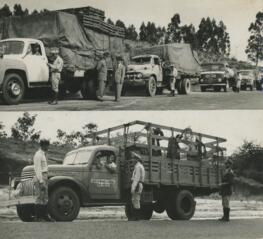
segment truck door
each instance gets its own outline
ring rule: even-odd
[[[162,68],[160,60],[158,57],[155,57],[153,58],[154,62],[154,73],[156,74],[157,78],[157,83],[160,82],[162,82],[163,79]]]
[[[48,61],[43,48],[39,43],[35,42],[31,42],[25,47],[27,47],[26,52],[27,52],[24,58],[24,61],[26,65],[27,69],[28,79],[29,83],[39,82],[43,83],[47,83],[49,79],[49,70],[47,64]],[[36,50],[39,49],[38,51]]]
[[[92,199],[120,199],[120,184],[119,180],[120,174],[120,167],[116,155],[113,151],[105,150],[101,150],[96,152],[95,156],[91,165],[89,172],[89,181],[88,185],[90,197]],[[110,166],[110,161],[115,164],[115,171]]]

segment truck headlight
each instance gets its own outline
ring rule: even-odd
[[[204,79],[200,79],[201,84],[203,81],[204,83]]]
[[[143,74],[142,73],[138,73],[136,76],[137,79],[139,79],[143,77]]]
[[[218,82],[222,82],[222,78],[218,78]]]

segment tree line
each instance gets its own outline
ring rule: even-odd
[[[229,57],[231,46],[229,34],[226,26],[222,20],[218,22],[213,18],[208,17],[201,20],[197,30],[193,24],[182,24],[180,14],[176,13],[171,19],[170,23],[168,23],[167,27],[163,26],[158,26],[153,22],[142,22],[138,32],[133,24],[126,26],[124,22],[119,19],[115,22],[108,18],[106,22],[109,24],[124,28],[125,30],[125,38],[130,40],[139,41],[145,41],[153,45],[159,44],[176,43],[184,42],[191,44],[192,48],[198,52],[201,58],[212,58],[211,60],[221,57]],[[248,29],[250,35],[248,40],[248,44],[245,51],[249,59],[257,65],[260,60],[263,60],[263,12],[257,12],[255,22],[251,23]],[[23,16],[34,15],[39,13],[48,12],[48,10],[44,9],[39,12],[34,9],[30,14],[27,8],[23,9],[20,4],[14,4],[12,12],[9,6],[6,3],[0,10],[0,18],[14,16]]]

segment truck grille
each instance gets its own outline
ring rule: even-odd
[[[25,171],[27,172],[22,171],[21,177],[21,181],[25,181],[31,179],[35,176],[35,172],[33,171]]]

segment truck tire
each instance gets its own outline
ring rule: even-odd
[[[163,202],[159,201],[158,201],[154,203],[153,206],[153,210],[157,213],[163,213],[165,210],[165,206]]]
[[[229,83],[228,79],[225,86],[223,86],[223,88],[224,92],[228,92],[229,90]]]
[[[215,92],[220,92],[221,91],[221,87],[219,86],[215,86],[214,89]]]
[[[53,190],[52,191],[50,197],[49,196],[48,208],[50,216],[57,221],[72,221],[77,218],[80,208],[80,202],[79,198],[77,194],[74,190],[69,187],[59,187]]]
[[[94,80],[83,80],[82,84],[81,85],[81,90],[80,88],[82,96],[84,99],[95,100],[96,98],[96,89],[97,91],[96,85]]]
[[[200,88],[201,92],[205,92],[206,91],[206,87],[204,86],[200,86]]]
[[[191,83],[189,79],[186,78],[182,80],[181,83],[181,94],[188,95],[186,94],[190,94],[191,90]]]
[[[146,85],[146,93],[147,95],[152,97],[155,96],[157,89],[157,85],[156,80],[154,76],[151,76]]]
[[[23,205],[17,205],[16,208],[18,216],[23,222],[33,222],[35,218],[35,209],[34,204],[25,204]]]
[[[143,220],[150,220],[152,218],[153,210],[153,206],[151,205],[142,205],[140,211],[140,218]]]
[[[252,91],[253,91],[253,84],[249,86],[251,92]]]
[[[10,73],[5,75],[3,83],[3,99],[6,104],[11,105],[17,104],[24,98],[25,90],[25,85],[23,80],[19,74],[14,73]]]
[[[187,190],[182,190],[175,194],[173,195],[175,196],[170,197],[170,200],[168,206],[166,210],[167,211],[167,215],[173,220],[177,220],[175,219],[182,220],[190,220],[194,214],[195,210],[195,206],[196,204],[194,200],[194,198],[191,192]]]

